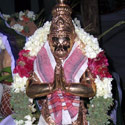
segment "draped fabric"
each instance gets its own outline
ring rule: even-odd
[[[0,125],[16,125],[16,122],[15,124],[14,120],[10,114],[9,116],[8,116],[0,122]]]
[[[18,32],[11,28],[10,27],[8,24],[3,18],[2,14],[0,12],[0,36],[2,39],[2,41],[7,51],[11,58],[11,69],[13,74],[13,68],[14,70],[16,63],[17,58],[18,60],[18,55],[19,51],[23,49],[24,46],[26,41],[26,37],[22,35]]]
[[[51,116],[57,125],[66,124],[71,124],[76,120],[78,116],[79,104],[80,100],[78,96],[75,96],[64,92],[64,91],[59,90],[49,95],[48,96],[48,106]],[[88,60],[86,56],[84,56],[82,52],[79,48],[77,44],[78,43],[75,43],[69,55],[64,61],[62,64],[62,65],[64,69],[64,75],[67,82],[67,83],[78,82],[82,75],[85,71],[87,68],[87,64]],[[52,83],[54,80],[54,72],[56,64],[56,62],[51,52],[48,42],[46,42],[39,52],[36,59],[34,63],[34,71],[37,75],[40,80],[44,83]]]

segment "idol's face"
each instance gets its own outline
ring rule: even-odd
[[[59,37],[55,36],[52,36],[49,41],[50,47],[53,54],[55,58],[64,59],[69,55],[71,48],[70,50],[71,46],[71,39],[68,35],[66,36],[57,36]]]

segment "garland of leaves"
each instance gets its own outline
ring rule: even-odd
[[[108,116],[108,112],[113,104],[113,100],[112,98],[108,98],[104,100],[104,97],[98,97],[93,98],[91,101],[90,99],[90,104],[88,108],[87,120],[89,121],[90,125],[109,125],[110,123],[109,119],[110,120],[111,119],[109,115]]]

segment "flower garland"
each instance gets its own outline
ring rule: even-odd
[[[13,15],[3,14],[4,19],[7,21],[9,20],[7,19],[14,17],[20,19],[18,20],[26,21],[33,20],[33,22],[36,18],[36,16],[33,11],[25,10],[27,11],[22,12],[24,11],[20,11],[19,13],[11,14]]]
[[[34,21],[36,20],[37,14],[36,14],[32,11],[27,10],[25,11],[20,11],[19,13],[15,13],[11,15],[3,14],[2,14],[4,19],[5,19],[10,26],[11,28],[20,33],[26,36],[28,36],[30,35],[28,34],[33,35],[29,33],[30,30],[31,32],[32,33],[36,28]],[[34,27],[33,25],[34,23]]]
[[[97,90],[96,95],[94,98],[96,101],[101,97],[104,101],[101,102],[105,102],[106,99],[112,100],[112,96],[111,89],[112,89],[111,82],[113,80],[112,77],[108,71],[107,65],[108,67],[108,62],[104,54],[104,51],[100,48],[98,43],[97,38],[95,38],[91,35],[87,33],[79,26],[77,26],[73,21],[75,28],[76,33],[78,36],[79,40],[75,41],[79,43],[79,47],[85,54],[88,58],[88,67],[91,71],[93,75],[95,78],[95,82]],[[49,30],[50,28],[51,22],[46,22],[43,27],[42,27],[35,31],[34,35],[28,38],[28,40],[25,45],[24,49],[19,53],[19,58],[17,61],[17,65],[14,70],[14,82],[12,85],[12,92],[17,94],[21,92],[25,93],[26,83],[26,82],[28,79],[28,78],[33,71],[33,63],[37,54],[41,48],[47,40],[47,34],[49,34]],[[93,103],[91,103],[93,101],[90,101],[90,106],[89,107],[90,109],[94,107]],[[109,109],[107,109],[112,103],[112,101],[110,101],[107,106],[106,111]],[[88,119],[91,125],[91,119]],[[92,119],[94,115],[93,116],[91,115]],[[85,45],[84,47],[83,49],[83,45]],[[97,120],[95,119],[94,119],[95,121]]]

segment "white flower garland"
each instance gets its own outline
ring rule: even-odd
[[[30,56],[36,56],[39,51],[43,45],[47,40],[47,34],[49,34],[49,31],[51,23],[47,21],[44,25],[44,26],[35,31],[35,32],[32,36],[28,38],[28,40],[25,45],[24,49],[26,50],[30,50],[30,54],[29,52]]]
[[[36,18],[36,14],[32,11],[26,10],[25,12],[21,11],[18,13],[18,19],[20,20],[24,20],[23,17],[24,16],[28,17],[28,18],[33,20],[33,22]],[[6,14],[2,14],[5,20],[7,21],[11,16],[11,15]]]
[[[25,27],[19,24],[13,24],[15,25],[11,26],[11,28],[19,32],[21,32],[24,28]]]
[[[30,50],[30,56],[36,56],[39,51],[43,45],[47,40],[47,34],[49,34],[49,30],[50,28],[51,22],[46,22],[43,27],[42,27],[35,31],[35,33],[31,36],[28,39],[25,45],[24,49],[26,50]],[[94,58],[98,55],[97,54],[101,52],[102,50],[99,46],[97,39],[98,38],[95,38],[91,35],[90,35],[84,31],[81,27],[79,27],[74,24],[75,28],[75,30],[80,40],[76,42],[78,42],[81,46],[81,41],[85,44],[85,48],[84,49],[82,48],[88,58]],[[109,78],[104,78],[104,80],[100,80],[98,76],[97,77],[95,80],[95,81],[97,88],[97,94],[96,92],[97,97],[99,96],[110,97],[106,95],[111,95],[111,91],[108,92],[107,90],[111,90],[111,79]],[[28,78],[25,77],[21,78],[18,74],[14,74],[14,84],[13,82],[12,87],[16,93],[20,92],[21,91],[25,91],[25,88],[26,82]],[[109,89],[105,86],[104,85],[106,82],[108,87],[109,85]],[[103,88],[104,92],[103,93],[105,94],[102,94],[102,92],[100,88]],[[105,87],[102,87],[103,86]],[[107,94],[106,93],[107,91]]]
[[[28,78],[26,77],[21,78],[17,72],[15,75],[14,73],[13,79],[14,83],[12,83],[11,87],[14,92],[17,93],[21,92],[25,92],[25,88],[26,84]]]
[[[19,19],[22,20],[23,20],[23,16],[25,16],[31,19],[35,20],[36,16],[33,11],[29,11],[29,10],[25,12],[21,11],[19,13]]]
[[[82,28],[77,26],[74,23],[75,29],[75,30],[79,38],[79,40],[77,41],[82,50],[88,58],[95,58],[102,50],[99,46],[97,39],[98,38],[95,38],[91,35],[85,32]],[[30,50],[29,56],[37,56],[37,54],[43,45],[47,40],[47,34],[49,34],[49,30],[50,28],[51,22],[46,22],[43,27],[42,27],[35,31],[34,35],[33,35],[30,37],[28,39],[25,45],[24,49],[26,50]],[[112,78],[106,78],[106,77],[101,80],[98,75],[97,77],[96,75],[95,83],[97,88],[96,97],[103,96],[104,98],[104,99],[113,97],[111,92],[112,86],[111,84]],[[13,89],[15,93],[24,92],[25,92],[26,82],[29,79],[25,77],[21,78],[17,72],[15,75],[14,73],[14,83],[12,85],[12,89]],[[85,48],[83,50],[82,45],[83,43],[85,46]],[[32,121],[31,119],[28,120]]]
[[[85,46],[85,47],[84,49],[81,45],[81,50],[86,53],[84,54],[89,58],[94,58],[98,55],[97,54],[101,52],[102,50],[99,46],[97,38],[96,39],[93,35],[89,35],[91,34],[85,32],[84,29],[78,26],[77,27],[74,23],[75,29],[75,31],[78,36],[78,38],[81,40],[77,42],[82,45],[81,43],[82,41]]]
[[[4,19],[7,21],[10,17],[11,16],[7,14],[3,14]]]
[[[24,117],[26,120],[27,121],[19,120],[20,121],[16,120],[15,121],[16,125],[32,125],[32,123],[37,119],[30,117],[32,116],[28,115]]]
[[[112,96],[112,92],[111,91],[112,87],[111,80],[112,82],[113,78],[105,78],[107,77],[103,78],[103,80],[100,79],[98,75],[97,78],[95,80],[97,90],[96,95],[97,97],[102,96],[106,99],[107,98],[111,98]]]

